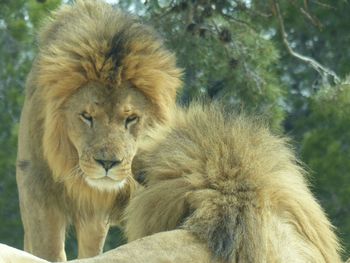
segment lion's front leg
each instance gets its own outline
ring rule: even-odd
[[[24,229],[24,246],[25,250],[39,257],[52,261],[66,261],[66,256],[64,248],[65,236],[65,217],[56,209],[52,207],[50,208],[46,208],[40,204],[32,200],[31,204],[23,205],[23,200],[21,200],[21,213]],[[29,203],[30,198],[24,201]]]
[[[109,229],[109,225],[107,221],[108,220],[102,221],[95,219],[91,219],[89,220],[79,221],[75,223],[76,233],[77,231],[78,247],[78,258],[82,258],[93,257],[102,253],[103,251],[103,246]]]
[[[51,189],[49,183],[41,183],[39,178],[45,178],[48,172],[43,166],[36,166],[34,162],[23,158],[19,155],[19,160],[17,170],[17,182],[19,194],[20,208],[24,231],[24,250],[36,256],[52,261],[66,261],[66,255],[64,250],[66,223],[66,217],[59,207],[55,198],[51,198],[48,193]]]

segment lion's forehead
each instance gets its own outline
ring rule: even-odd
[[[151,106],[151,104],[142,93],[128,83],[115,87],[107,86],[96,82],[92,82],[80,88],[72,97],[69,101],[69,105],[71,109],[78,109],[81,111],[86,111],[92,113],[105,112],[112,116],[117,115],[122,117],[135,112],[146,112]]]

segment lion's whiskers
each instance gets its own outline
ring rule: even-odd
[[[67,181],[71,179],[79,177],[84,175],[83,171],[80,169],[79,165],[75,165],[74,167],[70,169],[70,170],[66,176],[60,178],[58,182],[62,182]]]

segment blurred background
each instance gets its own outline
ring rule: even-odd
[[[165,41],[167,46],[177,54],[179,66],[184,69],[184,87],[178,98],[179,103],[187,104],[194,98],[204,98],[210,100],[219,100],[238,109],[255,114],[261,114],[267,119],[276,133],[283,133],[291,137],[298,156],[309,172],[312,189],[333,223],[345,249],[344,258],[349,257],[350,247],[350,76],[350,22],[350,3],[346,0],[195,0],[151,0],[145,1],[109,0],[110,3],[142,18],[147,23],[153,25]],[[25,79],[37,50],[35,32],[51,11],[61,4],[61,0],[0,0],[0,242],[19,248],[23,246],[23,234],[18,205],[18,196],[15,179],[15,168],[18,122],[24,95]],[[105,249],[110,249],[123,242],[122,234],[116,228],[109,236]],[[72,234],[68,234],[67,249],[70,258],[75,257],[77,247]]]

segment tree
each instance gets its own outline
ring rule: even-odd
[[[278,129],[284,117],[283,101],[285,94],[285,90],[278,77],[276,70],[276,66],[279,56],[279,52],[272,41],[268,40],[250,25],[252,23],[250,15],[244,11],[247,7],[238,1],[171,1],[169,5],[160,6],[160,1],[149,1],[146,16],[151,22],[164,36],[170,48],[175,50],[179,63],[184,69],[185,88],[180,98],[181,102],[190,102],[193,98],[204,97],[215,98],[235,107],[248,112],[258,112],[266,116],[274,128]]]
[[[0,143],[1,147],[0,152],[0,214],[1,222],[0,233],[1,241],[10,245],[18,247],[22,247],[23,232],[19,214],[18,197],[15,176],[15,164],[17,149],[17,134],[20,111],[23,103],[24,87],[26,76],[30,68],[36,46],[35,43],[34,33],[39,23],[40,19],[47,15],[48,11],[56,7],[60,1],[56,0],[51,0],[39,5],[35,0],[27,1],[23,0],[15,1],[8,1],[4,0],[0,2],[1,7],[0,12],[0,53],[1,55],[0,66]]]
[[[116,7],[135,13],[155,27],[165,40],[168,47],[176,52],[178,63],[184,70],[184,88],[178,99],[179,103],[186,104],[199,97],[211,100],[220,100],[233,107],[254,114],[262,114],[277,133],[287,132],[294,139],[300,156],[312,174],[311,180],[316,194],[343,238],[346,248],[350,250],[350,215],[349,208],[350,189],[349,162],[350,94],[346,76],[350,71],[350,54],[346,49],[350,41],[348,26],[349,2],[342,0],[333,1],[293,0],[283,1],[277,0],[265,1],[231,0],[168,0],[126,1],[115,0]],[[22,103],[24,82],[35,53],[35,32],[49,12],[59,4],[61,0],[18,0],[14,1],[0,0],[1,7],[0,12],[0,107],[0,203],[0,241],[21,248],[23,235],[20,220],[15,179],[15,167],[17,132],[17,124]],[[106,244],[107,250],[123,240],[117,229]],[[316,61],[326,69],[317,72],[311,64],[297,56],[293,52]],[[74,256],[75,244],[71,238],[68,244],[69,256]],[[324,73],[332,69],[337,73],[337,77]]]
[[[306,162],[311,170],[316,193],[323,206],[333,220],[333,222],[338,228],[338,232],[344,241],[346,249],[349,247],[350,219],[350,186],[349,182],[350,174],[350,92],[350,84],[342,84],[335,87],[325,87],[316,96],[311,99],[311,113],[304,120],[300,120],[300,125],[305,125],[308,127],[303,137],[301,147],[301,152],[302,160]]]

